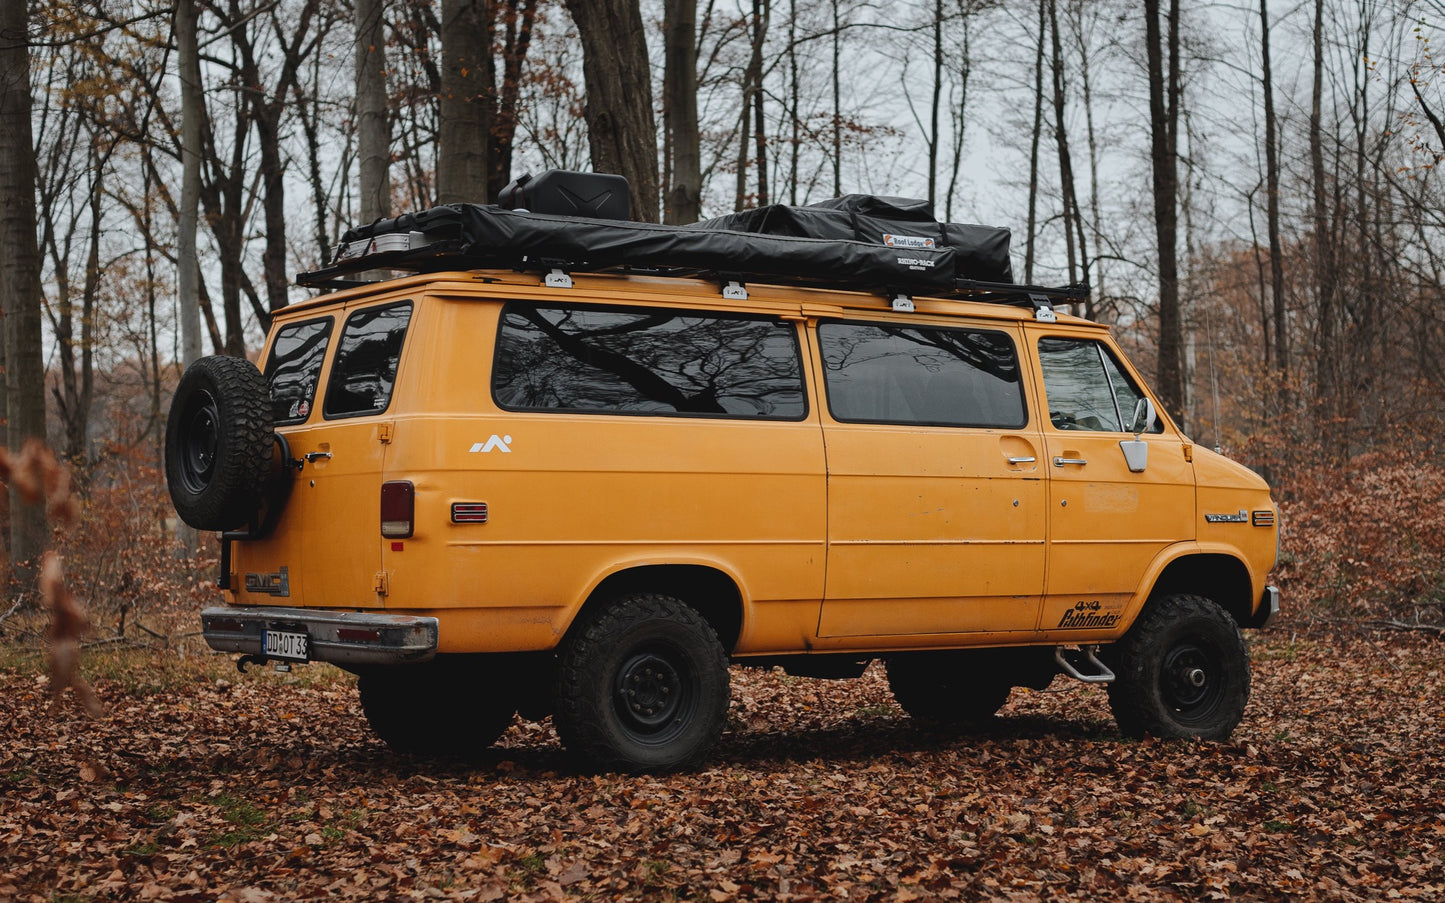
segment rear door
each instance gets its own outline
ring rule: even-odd
[[[235,550],[241,601],[253,604],[267,601],[312,607],[377,607],[384,604],[384,582],[381,576],[380,488],[385,456],[394,425],[388,415],[414,305],[409,299],[349,305],[341,314],[329,314],[279,327],[265,366],[278,430],[288,441],[291,460],[299,463],[292,491],[273,533],[266,540],[238,542]]]
[[[388,415],[414,305],[409,299],[349,308],[336,345],[321,406],[320,418],[292,440],[292,455],[304,463],[289,506],[295,506],[305,568],[300,582],[307,605],[323,607],[360,607],[384,605],[385,584],[381,572],[380,491],[386,451],[395,425]]]

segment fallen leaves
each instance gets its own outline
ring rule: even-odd
[[[103,720],[51,718],[43,681],[27,671],[0,671],[0,897],[30,901],[69,895],[100,899],[271,901],[302,898],[504,900],[625,899],[950,900],[1438,899],[1445,895],[1445,752],[1439,703],[1445,683],[1440,645],[1417,638],[1320,639],[1292,644],[1277,634],[1255,644],[1255,698],[1231,743],[1203,744],[1121,740],[1100,691],[1060,680],[1047,692],[1018,691],[988,733],[954,738],[921,730],[892,705],[877,669],[855,681],[815,681],[738,669],[731,724],[709,768],[694,774],[644,778],[571,771],[547,724],[517,720],[498,746],[470,764],[441,764],[394,757],[366,731],[350,680],[313,667],[290,677],[258,670],[228,681],[200,678],[135,693],[113,680],[99,684],[112,706]]]

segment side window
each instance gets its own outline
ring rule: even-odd
[[[1020,428],[1027,422],[1017,354],[1013,341],[1004,333],[950,328],[920,328],[889,325],[830,322],[819,325],[818,336],[824,362],[828,404],[834,419],[845,422],[911,423],[927,425]]]
[[[281,425],[301,423],[307,419],[313,406],[323,362],[331,334],[333,319],[326,318],[285,325],[278,330],[268,357],[265,370],[272,406],[274,424]]]
[[[1089,340],[1053,337],[1039,339],[1038,350],[1051,424],[1061,430],[1124,432],[1143,393],[1126,375],[1110,351],[1101,343]],[[1162,425],[1156,420],[1151,432],[1162,432]]]
[[[513,303],[502,313],[492,384],[496,403],[508,410],[561,411],[655,415],[681,414],[795,420],[807,415],[796,327],[773,318],[660,310],[541,306]]]
[[[353,313],[345,323],[329,378],[323,412],[328,419],[380,413],[388,407],[393,388],[402,347],[412,310],[412,302],[405,302],[361,309]]]

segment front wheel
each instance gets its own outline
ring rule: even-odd
[[[640,593],[620,599],[577,626],[560,647],[557,668],[555,727],[567,751],[591,767],[628,772],[671,771],[695,766],[706,756],[722,733],[729,701],[728,659],[714,630],[699,613],[675,597]]]
[[[1109,701],[1120,728],[1127,736],[1226,740],[1241,720],[1250,690],[1250,660],[1237,624],[1217,603],[1197,595],[1171,595],[1152,602],[1124,637],[1107,653],[1118,678],[1109,686]]]

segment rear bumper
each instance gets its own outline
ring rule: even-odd
[[[1254,628],[1266,628],[1270,626],[1276,621],[1280,611],[1280,590],[1276,587],[1271,585],[1265,587],[1260,605],[1249,622],[1243,626]]]
[[[350,665],[396,664],[425,661],[435,656],[438,642],[438,622],[436,618],[373,613],[258,606],[254,607],[214,607],[203,610],[201,616],[204,637],[213,650],[262,656],[266,631],[303,632],[308,636],[308,660]]]

